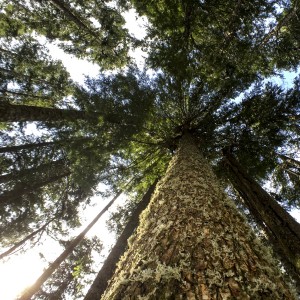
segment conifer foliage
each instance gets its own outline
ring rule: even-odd
[[[96,194],[100,183],[106,184],[113,193],[122,189],[129,180],[134,183],[127,192],[130,210],[158,177],[164,179],[169,162],[176,160],[182,140],[187,136],[203,155],[223,183],[224,188],[232,187],[240,193],[244,204],[266,235],[285,276],[300,288],[299,225],[293,219],[294,256],[282,241],[287,224],[269,212],[261,213],[260,205],[267,197],[244,190],[239,182],[250,180],[258,191],[267,181],[272,200],[288,221],[290,208],[299,208],[300,182],[299,124],[300,116],[300,78],[297,72],[300,62],[300,14],[299,1],[234,1],[225,0],[201,1],[191,0],[131,1],[73,0],[69,1],[3,0],[0,5],[0,230],[3,258],[25,244],[34,246],[43,234],[65,242],[69,230],[80,225],[79,208],[89,204],[90,198]],[[230,236],[220,231],[218,240],[206,241],[214,225],[216,215],[199,208],[206,221],[196,219],[191,206],[199,205],[187,190],[190,183],[199,199],[208,191],[190,168],[174,181],[183,181],[175,199],[185,199],[184,209],[176,211],[173,203],[164,204],[165,194],[174,193],[171,186],[158,189],[149,207],[155,207],[156,216],[147,217],[137,230],[105,294],[106,299],[156,299],[163,290],[165,299],[177,296],[189,299],[249,299],[283,299],[293,299],[293,294],[276,269],[276,262],[267,262],[261,254],[265,251],[250,231],[244,236],[230,224]],[[85,295],[75,292],[79,273],[61,270],[37,293],[37,299],[64,299],[69,296],[79,298]],[[62,60],[53,59],[49,54],[49,45],[60,48],[65,54],[91,62],[100,69],[97,77],[86,76],[85,83],[73,81]],[[60,268],[90,271],[90,255],[93,242],[85,240]],[[190,213],[193,221],[202,225],[201,229],[191,228],[190,240],[204,249],[200,259],[188,257],[191,250],[185,233],[176,232],[172,218],[183,224]],[[132,9],[147,21],[145,38],[139,40],[127,28],[125,18]],[[209,196],[227,215],[233,216],[223,195],[213,190]],[[155,243],[162,243],[149,254],[151,233],[147,221],[158,228]],[[276,292],[272,282],[264,278],[264,269],[275,278],[283,293]],[[127,220],[123,210],[115,214],[118,229]],[[137,67],[133,53],[142,52],[145,65]],[[292,72],[288,84],[278,83],[278,76]],[[248,228],[244,219],[232,217],[242,228]],[[235,241],[242,250],[237,255],[230,241]],[[181,234],[179,249],[173,242],[177,234]],[[210,186],[220,186],[212,174]],[[227,261],[227,266],[216,263],[220,257]],[[186,175],[189,171],[194,182],[189,183]],[[134,246],[140,255],[132,258]],[[172,234],[163,234],[165,225]],[[250,280],[257,273],[260,280]],[[214,253],[209,257],[204,256],[213,249]],[[252,239],[256,246],[250,249]],[[217,258],[214,266],[212,257]]]

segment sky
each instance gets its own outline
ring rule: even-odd
[[[39,253],[42,253],[48,261],[54,261],[63,249],[58,244],[58,243],[44,236],[42,240],[41,239],[42,244],[28,251],[24,254],[14,255],[6,262],[0,262],[0,300],[12,300],[27,286],[33,283],[40,276],[47,264],[40,257]],[[104,214],[93,228],[88,232],[87,237],[91,238],[95,235],[103,241],[105,248],[100,255],[106,256],[110,248],[113,244],[115,240],[115,234],[108,231],[106,227],[106,222],[108,219],[111,212],[116,211],[118,205],[122,206],[125,200],[125,196],[120,196],[108,211]],[[103,200],[99,195],[91,198],[91,205],[80,213],[82,226],[72,232],[72,237],[77,236],[107,204],[113,196]],[[94,257],[99,260],[98,267],[99,268],[104,259],[99,256]]]
[[[8,261],[4,263],[0,261],[0,300],[13,300],[19,292],[32,283],[39,277],[47,263],[40,260],[39,252],[44,254],[48,261],[52,261],[60,254],[62,249],[53,240],[45,239],[42,245],[22,255],[15,255]],[[49,45],[50,54],[53,58],[62,59],[65,66],[69,72],[73,80],[82,83],[86,74],[91,77],[96,77],[99,72],[99,67],[91,63],[84,60],[80,60],[65,53],[54,45]],[[105,242],[105,249],[102,254],[106,255],[111,246],[114,242],[115,238],[114,234],[109,232],[106,228],[105,223],[110,215],[106,212],[103,216],[86,236],[90,237],[97,235],[101,240]],[[92,198],[92,205],[88,207],[81,213],[82,217],[82,227],[75,230],[72,235],[75,236],[91,221],[110,200],[110,198],[106,199],[97,196]],[[145,27],[146,23],[146,19],[138,19],[133,10],[125,15],[127,22],[126,26],[130,33],[134,34],[138,38],[142,39],[146,33]],[[138,66],[142,66],[144,61],[145,54],[140,49],[130,53],[136,60]],[[125,197],[118,199],[109,212],[116,210],[117,206],[124,204]],[[276,79],[277,81],[283,81],[285,85],[289,85],[291,75],[286,72],[286,79]],[[300,212],[295,210],[290,214],[300,221]],[[98,257],[102,262],[105,259]]]
[[[65,54],[63,50],[52,44],[48,44],[49,51],[50,55],[54,58],[63,60],[64,65],[70,74],[73,80],[80,83],[83,83],[86,75],[92,77],[96,77],[99,73],[100,67],[86,60],[76,58],[75,56]],[[146,28],[147,22],[144,17],[138,17],[133,9],[131,9],[122,15],[125,17],[126,23],[125,28],[127,28],[130,34],[134,35],[138,39],[143,39],[146,34]],[[130,50],[129,55],[134,58],[138,66],[142,67],[144,63],[145,52],[144,52],[139,48],[134,51]],[[42,40],[46,41],[45,39]]]

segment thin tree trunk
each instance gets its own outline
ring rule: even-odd
[[[71,146],[76,145],[76,146],[81,144],[85,141],[89,141],[93,139],[91,138],[84,137],[80,138],[76,138],[59,140],[58,140],[50,142],[44,142],[32,143],[24,144],[16,146],[8,146],[0,148],[0,153],[15,152],[17,152],[23,150],[30,150],[32,149],[55,145],[60,146],[66,145]]]
[[[55,6],[65,13],[65,15],[76,24],[81,29],[82,29],[90,34],[96,38],[99,38],[99,36],[98,36],[93,32],[91,30],[82,20],[71,11],[69,7],[67,7],[66,3],[60,0],[50,0],[54,6]]]
[[[259,45],[259,47],[261,47],[267,43],[274,35],[278,35],[279,32],[283,26],[286,26],[289,21],[295,16],[297,16],[297,10],[298,10],[297,6],[294,6],[278,23],[270,32],[266,34],[262,41]]]
[[[290,178],[291,180],[293,177],[299,180],[300,180],[300,174],[297,173],[289,169],[285,168],[284,169],[288,174],[289,172]]]
[[[17,181],[23,178],[24,176],[29,175],[28,179],[31,181],[30,179],[35,173],[35,176],[41,174],[46,173],[57,168],[65,167],[65,161],[62,159],[56,161],[52,161],[49,163],[42,164],[36,167],[15,171],[15,172],[3,175],[0,176],[0,183],[5,183],[13,180]]]
[[[110,122],[110,123],[122,125],[122,121],[117,115],[113,113],[109,114],[104,114],[96,112],[90,112],[74,110],[42,107],[22,105],[14,105],[7,102],[0,102],[0,122],[15,122],[38,121],[48,122],[63,121],[76,122],[78,119],[83,120],[87,120],[90,122],[94,121],[97,122],[100,116],[103,117],[104,121]],[[128,123],[127,125],[135,126],[137,125]]]
[[[4,191],[0,196],[0,203],[1,205],[5,205],[22,197],[22,195],[28,194],[36,191],[36,189],[40,188],[54,182],[59,180],[70,175],[72,173],[68,170],[66,170],[62,173],[57,175],[53,175],[38,181],[28,184],[22,183],[14,189],[10,191]]]
[[[0,153],[15,152],[22,150],[29,150],[37,148],[39,148],[47,146],[51,146],[57,144],[59,144],[59,142],[55,141],[51,142],[47,142],[31,143],[15,146],[11,146],[1,147],[0,149]]]
[[[181,140],[179,148],[175,156],[171,162],[165,176],[159,183],[148,207],[141,215],[141,222],[136,233],[130,240],[130,245],[128,250],[124,255],[102,299],[112,300],[143,299],[197,299],[201,300],[216,299],[295,299],[283,281],[272,257],[268,251],[258,240],[243,216],[239,213],[232,202],[223,191],[210,167],[199,152],[190,135],[186,133]]]
[[[20,241],[10,248],[1,254],[0,255],[0,260],[6,257],[11,254],[23,245],[29,240],[30,240],[38,234],[46,229],[46,227],[55,219],[53,218],[50,220],[41,227],[38,229],[34,231],[30,234],[28,235]]]
[[[37,121],[75,121],[79,119],[83,120],[91,118],[93,116],[88,113],[84,111],[71,110],[65,109],[50,108],[33,106],[21,105],[13,105],[6,102],[0,102],[0,122],[14,122]]]
[[[40,289],[42,285],[52,274],[68,256],[72,253],[75,248],[83,239],[87,233],[95,224],[100,218],[108,209],[122,193],[122,191],[121,191],[117,193],[117,194],[104,208],[82,232],[72,241],[71,241],[69,245],[55,261],[49,265],[49,266],[44,272],[36,281],[33,285],[26,289],[22,295],[17,299],[19,300],[30,300],[33,295]]]
[[[96,277],[84,299],[85,300],[92,300],[99,299],[104,292],[107,287],[109,279],[111,278],[116,268],[116,265],[119,260],[121,256],[125,251],[127,246],[127,241],[137,227],[139,222],[139,216],[142,211],[146,208],[150,201],[151,195],[153,194],[157,181],[155,181],[150,187],[147,192],[142,199],[137,205],[133,213],[124,229],[122,233],[117,240],[115,245],[106,259],[101,269]]]
[[[252,178],[246,172],[232,154],[228,151],[224,151],[225,158],[225,162],[230,172],[230,179],[233,185],[242,197],[249,210],[258,223],[264,228],[270,240],[274,245],[275,249],[278,253],[287,267],[288,270],[296,281],[298,286],[300,287],[300,224],[278,204],[276,200],[272,197]]]
[[[300,161],[297,160],[293,158],[287,156],[283,154],[277,154],[282,160],[286,162],[290,165],[297,168],[300,168]]]

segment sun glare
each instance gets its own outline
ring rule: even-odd
[[[18,256],[12,257],[9,262],[0,263],[0,300],[12,300],[16,298],[26,287],[34,283],[37,278],[42,272],[44,267],[38,255],[33,253],[29,254],[29,253]]]
[[[25,253],[18,255],[13,255],[10,260],[4,262],[0,261],[0,300],[14,300],[27,287],[33,284],[38,277],[42,274],[44,268],[47,267],[47,263],[41,259],[39,253],[43,253],[47,261],[54,261],[63,249],[51,240],[46,239],[43,243]],[[106,222],[109,217],[109,213],[106,213],[89,232],[87,236],[92,237],[96,234],[105,244],[105,249],[100,254],[106,256],[110,248],[114,243],[115,239],[115,235],[108,231],[106,227]],[[96,196],[91,199],[91,204],[95,204],[84,208],[81,212],[82,222],[82,227],[75,229],[72,233],[72,237],[80,233],[95,216],[110,200],[111,198],[101,200]],[[123,205],[126,198],[122,194],[112,206],[109,210],[109,212],[117,210],[118,205]],[[99,186],[99,189],[105,189],[104,186]]]

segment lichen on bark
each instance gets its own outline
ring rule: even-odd
[[[219,299],[296,299],[282,278],[269,251],[259,241],[249,227],[245,219],[237,210],[232,202],[223,191],[209,165],[201,155],[189,134],[185,134],[182,138],[178,152],[172,160],[164,178],[160,181],[149,205],[141,216],[140,223],[136,234],[131,238],[129,248],[120,261],[116,272],[102,298],[107,300],[118,299],[122,300],[131,299],[197,299],[202,300]]]

